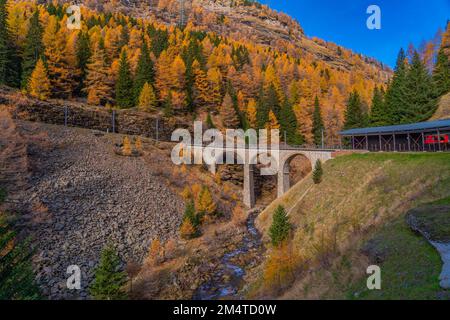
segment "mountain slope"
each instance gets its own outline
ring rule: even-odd
[[[117,0],[113,1],[93,0],[83,4],[103,10],[120,11],[141,18],[150,18],[168,25],[175,25],[181,23],[190,24],[208,32],[212,32],[238,40],[243,40],[276,48],[292,55],[296,50],[301,49],[295,54],[299,56],[305,54],[316,60],[324,61],[334,68],[348,70],[355,67],[366,67],[377,71],[384,82],[391,76],[392,71],[386,66],[374,59],[356,54],[336,44],[316,38],[311,38],[306,36],[299,22],[284,13],[272,9],[255,1],[243,0],[153,0],[148,1],[138,0]],[[353,59],[353,55],[360,57],[361,61]]]

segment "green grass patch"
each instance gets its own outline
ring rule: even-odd
[[[381,277],[382,281],[381,290],[368,290],[366,284],[367,278],[363,278],[355,285],[348,290],[347,297],[351,299],[388,300],[397,300],[401,299],[410,300],[435,299],[439,298],[439,294],[442,290],[439,285],[439,275],[441,270],[442,264],[439,254],[427,241],[424,237],[413,232],[406,223],[404,217],[400,217],[390,224],[385,227],[366,245],[370,251],[381,253],[383,262],[379,264],[381,271]]]
[[[410,215],[414,218],[414,223],[415,227],[424,232],[429,239],[433,241],[442,242],[450,242],[450,205],[426,205],[411,211]]]
[[[433,205],[450,205],[450,197],[446,197],[448,198],[441,199],[431,203]]]

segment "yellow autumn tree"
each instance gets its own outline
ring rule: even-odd
[[[159,259],[160,259],[162,251],[162,248],[160,240],[157,238],[152,240],[149,248],[148,255],[145,262],[149,265],[153,265],[157,264]]]
[[[279,100],[281,104],[283,104],[285,97],[281,84],[275,69],[273,65],[272,64],[267,67],[267,68],[264,75],[264,90],[267,92],[270,86],[273,85],[277,93],[278,99]]]
[[[154,110],[155,110],[156,104],[156,96],[155,94],[152,86],[146,82],[143,87],[140,94],[139,98],[138,107],[139,110],[148,112]]]
[[[180,228],[180,237],[186,240],[192,239],[195,236],[196,232],[196,231],[190,220],[191,219],[185,219]]]
[[[186,67],[184,62],[182,58],[178,54],[175,58],[171,66],[170,78],[171,86],[172,100],[172,104],[173,110],[178,111],[185,111],[186,105],[185,81],[186,73]]]
[[[248,103],[246,112],[247,114],[247,118],[249,122],[250,127],[255,129],[256,127],[257,129],[257,107],[255,99],[251,98]]]
[[[130,156],[132,154],[132,150],[130,140],[126,135],[123,139],[122,148],[122,155],[126,156]]]
[[[224,129],[237,129],[240,123],[239,118],[235,109],[231,96],[227,93],[224,98],[223,102],[220,109],[220,113],[222,120],[222,122]]]
[[[208,105],[213,109],[217,109],[220,105],[222,98],[221,92],[222,78],[221,74],[218,68],[213,68],[208,70],[207,75],[210,87],[208,102]]]
[[[196,60],[192,63],[192,68],[195,79],[194,88],[194,100],[197,106],[206,106],[209,100],[210,90],[208,81],[207,76],[205,71],[201,69],[200,63]]]
[[[105,52],[103,42],[101,38],[99,43],[95,44],[92,55],[87,66],[87,74],[85,82],[85,88],[83,89],[87,94],[87,99],[88,103],[96,105],[107,103],[111,101],[112,91],[110,84],[109,71],[106,61]]]
[[[186,202],[192,199],[193,196],[191,191],[189,187],[187,185],[183,190],[180,195],[182,196],[182,197]]]
[[[140,152],[144,149],[143,148],[142,139],[139,137],[138,136],[135,140],[135,149]]]
[[[54,96],[65,98],[71,97],[74,83],[67,62],[65,53],[66,45],[66,40],[65,29],[60,27],[56,16],[51,15],[49,19],[48,23],[44,31],[43,38],[43,43],[45,47],[45,54],[48,73],[51,85],[52,92]]]
[[[281,246],[272,248],[266,261],[264,268],[263,278],[264,280],[264,286],[265,290],[273,292],[290,285],[294,279],[295,269],[298,263],[298,258],[295,254],[293,247],[291,243],[283,243]]]
[[[197,205],[197,210],[204,213],[208,215],[213,215],[216,211],[216,205],[213,199],[208,187],[204,186],[201,192],[200,193]]]
[[[281,129],[278,121],[275,115],[272,110],[270,110],[269,115],[269,119],[265,126],[265,128],[267,131],[267,142],[269,145],[272,141],[272,135],[275,134],[270,131],[272,130]]]
[[[33,96],[41,100],[46,100],[50,95],[50,82],[48,78],[46,69],[42,60],[43,59],[39,59],[34,70],[31,75],[28,85],[28,92]]]
[[[159,100],[164,101],[169,95],[172,85],[171,71],[171,67],[172,63],[167,51],[163,51],[160,56],[158,60],[156,71],[156,87],[158,91],[159,95]]]

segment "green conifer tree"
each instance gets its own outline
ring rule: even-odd
[[[95,270],[95,277],[89,289],[89,291],[92,297],[97,300],[122,300],[128,298],[123,288],[127,280],[126,273],[120,270],[120,260],[114,248],[109,246],[104,248],[102,252],[99,264]]]
[[[388,110],[386,109],[386,105],[384,99],[384,89],[382,88],[375,87],[373,95],[372,102],[370,117],[370,122],[372,126],[384,126],[389,124],[390,122]]]
[[[433,115],[437,107],[436,95],[431,76],[427,70],[418,52],[415,50],[409,68],[407,72],[402,103],[397,109],[396,118],[399,123],[410,123],[426,121]]]
[[[42,39],[43,29],[40,23],[39,18],[39,11],[35,9],[35,11],[30,19],[30,23],[28,31],[26,36],[25,41],[24,49],[22,59],[22,71],[21,88],[27,88],[29,78],[35,67],[38,60],[42,57],[44,52],[44,48],[42,43]]]
[[[406,58],[405,52],[402,48],[398,55],[394,74],[393,78],[387,90],[385,97],[385,101],[386,119],[388,120],[388,124],[394,124],[399,123],[400,119],[399,113],[400,114],[399,110],[404,102],[405,98],[404,96],[406,80],[407,73]]]
[[[347,105],[347,108],[345,112],[345,117],[344,128],[347,129],[357,128],[364,127],[365,123],[364,115],[362,109],[362,103],[358,93],[355,89],[350,95]]]
[[[89,34],[88,32],[80,32],[77,39],[76,47],[77,63],[80,70],[80,81],[75,91],[79,95],[84,87],[84,82],[86,78],[87,72],[87,66],[91,57],[91,52]]]
[[[130,108],[134,106],[133,83],[129,63],[127,58],[127,54],[125,50],[123,50],[120,58],[118,79],[117,79],[115,91],[116,97],[116,101],[117,105],[121,108]]]
[[[436,93],[436,97],[439,97],[449,92],[450,92],[450,61],[449,57],[445,54],[444,50],[441,48],[438,53],[437,59],[435,67],[433,71],[433,82],[435,87]]]
[[[185,220],[189,220],[190,224],[192,225],[194,229],[194,234],[191,236],[198,236],[199,234],[199,227],[201,223],[201,214],[197,213],[195,209],[195,204],[193,199],[186,204],[186,206],[183,218],[183,223]]]
[[[150,57],[148,46],[146,41],[144,39],[137,65],[134,83],[134,94],[135,102],[138,103],[139,97],[143,87],[146,82],[150,85],[154,86],[155,75],[154,68],[154,64]]]
[[[288,239],[290,232],[292,227],[289,221],[289,217],[288,217],[284,207],[280,205],[278,206],[273,215],[273,219],[272,224],[269,230],[269,235],[271,239],[272,246],[277,246],[281,245],[284,241]]]
[[[296,116],[292,108],[292,104],[290,103],[289,99],[286,98],[281,109],[280,114],[280,125],[283,138],[284,136],[284,131],[286,134],[286,143],[293,145],[302,145],[304,142],[304,137],[299,133],[298,128],[298,124]]]
[[[274,85],[272,83],[267,89],[264,96],[265,100],[265,104],[266,103],[269,110],[272,110],[276,117],[277,117],[278,120],[280,116],[280,112],[281,108],[278,94]]]
[[[7,0],[0,0],[0,85],[3,84],[13,86],[18,86],[20,83],[20,60],[17,53],[17,49],[14,45],[9,28],[7,20],[8,19]]]
[[[172,94],[170,91],[169,93],[163,102],[163,112],[165,117],[170,117],[173,115],[172,100]]]
[[[317,184],[321,183],[322,179],[323,173],[322,165],[320,160],[317,160],[314,167],[313,174],[313,181],[316,185]]]
[[[267,122],[268,122],[269,118],[269,113],[270,109],[264,95],[264,91],[262,87],[261,86],[260,92],[258,97],[256,109],[257,109],[256,115],[257,129],[264,129]]]
[[[323,135],[324,125],[322,118],[319,101],[318,97],[316,95],[315,99],[313,117],[313,125],[312,129],[313,139],[315,145],[318,146],[322,145],[322,139]]]
[[[10,227],[4,215],[0,213],[0,300],[35,300],[40,299],[40,294],[35,278],[32,267],[31,260],[33,253],[30,249],[30,243],[27,241],[17,243],[16,234]]]

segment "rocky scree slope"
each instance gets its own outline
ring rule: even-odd
[[[140,263],[146,254],[151,240],[157,237],[165,241],[168,237],[176,238],[184,206],[182,200],[152,173],[151,168],[142,158],[130,158],[117,155],[113,151],[114,143],[120,143],[120,136],[86,130],[23,122],[20,130],[31,132],[48,131],[48,141],[51,147],[46,150],[34,149],[30,148],[29,153],[32,174],[29,181],[29,187],[14,195],[14,201],[18,210],[25,213],[20,222],[32,239],[37,251],[34,263],[37,270],[37,278],[45,295],[52,299],[69,298],[86,298],[88,294],[86,289],[92,279],[93,270],[97,263],[102,249],[106,244],[113,244],[124,261],[135,261]],[[82,290],[73,294],[66,289],[66,268],[71,265],[78,265],[82,272]]]

